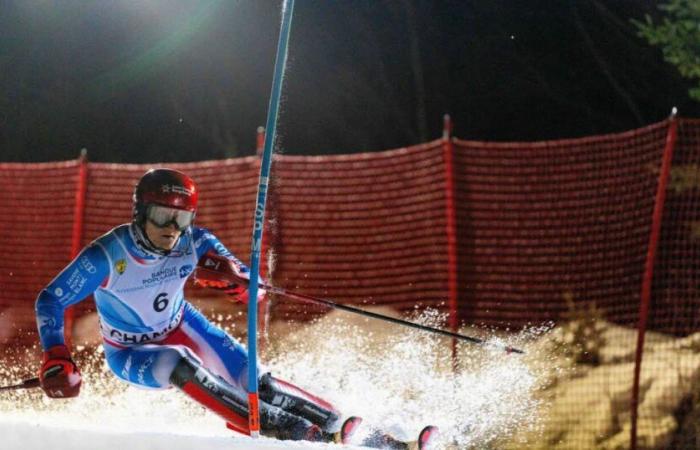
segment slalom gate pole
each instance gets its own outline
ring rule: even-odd
[[[260,283],[258,287],[265,290],[270,293],[303,301],[321,304],[337,309],[405,326],[454,338],[471,343],[482,345],[493,346],[504,350],[509,353],[515,353],[524,354],[524,351],[513,347],[489,343],[481,339],[464,335],[457,333],[427,326],[388,316],[345,305],[329,300],[289,291],[285,289],[272,286],[266,284]],[[250,289],[252,293],[254,284],[251,284]]]
[[[294,0],[285,0],[283,5],[282,20],[274,69],[273,82],[269,104],[266,126],[266,131],[260,171],[256,208],[254,213],[252,243],[251,242],[250,280],[258,280],[260,267],[260,253],[262,240],[266,198],[268,189],[273,148],[276,136],[276,127],[283,79],[287,57],[287,50],[294,5]],[[251,437],[258,438],[260,431],[258,396],[257,349],[257,295],[258,287],[257,283],[251,283],[249,290],[248,315],[248,392],[249,414],[249,428]]]
[[[1,386],[0,391],[4,391],[24,389],[31,389],[36,388],[40,386],[40,382],[39,378],[33,378],[22,381],[20,384],[7,386]]]

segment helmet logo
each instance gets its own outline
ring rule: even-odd
[[[193,194],[193,192],[185,187],[180,185],[171,185],[165,184],[163,185],[162,186],[162,192],[165,193],[172,193],[185,195],[190,196],[194,195]]]

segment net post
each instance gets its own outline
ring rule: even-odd
[[[677,134],[678,123],[677,116],[677,109],[674,107],[668,120],[669,123],[658,181],[655,201],[653,211],[651,229],[644,269],[640,299],[638,332],[635,356],[634,377],[630,409],[631,409],[630,446],[631,450],[637,450],[637,432],[640,376],[644,342],[649,310],[655,258],[659,240],[667,187]]]
[[[270,170],[275,137],[283,77],[287,58],[287,50],[294,5],[294,0],[285,0],[283,4],[282,21],[279,37],[266,125],[266,131],[261,162],[256,207],[254,213],[251,246],[250,276],[248,310],[248,376],[249,430],[252,437],[258,437],[260,432],[258,397],[257,351],[258,289],[258,279],[260,271],[260,258],[266,202],[270,176]]]
[[[87,157],[87,148],[82,148],[78,160],[78,178],[75,193],[75,205],[73,219],[73,224],[71,238],[71,248],[70,259],[75,258],[79,253],[82,247],[84,224],[85,203],[87,187],[88,162]],[[72,306],[65,311],[64,326],[64,337],[66,345],[70,348],[72,345],[72,329],[74,321],[74,307]]]
[[[453,333],[457,333],[458,329],[458,282],[457,249],[456,211],[455,194],[454,167],[453,159],[454,153],[454,149],[452,141],[452,132],[453,124],[450,116],[446,113],[443,117],[443,154],[445,169],[446,226],[448,261],[448,298],[449,320],[449,328]],[[453,369],[457,370],[457,340],[453,337],[451,346],[452,348],[452,359]]]

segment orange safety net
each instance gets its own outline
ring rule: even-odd
[[[636,325],[639,294],[659,167],[668,121],[629,132],[577,139],[530,143],[501,143],[454,140],[454,182],[457,225],[459,317],[463,322],[515,326],[557,319],[567,310],[567,298],[580,303],[595,302],[614,322]],[[264,236],[275,258],[269,274],[273,283],[286,289],[357,305],[382,304],[405,310],[420,305],[447,309],[448,265],[446,170],[441,140],[412,147],[382,152],[335,156],[275,156],[267,211],[268,227]],[[78,171],[78,161],[45,164],[0,164],[2,196],[4,238],[0,242],[4,257],[0,267],[2,342],[26,335],[25,343],[36,342],[32,305],[38,292],[69,260]],[[668,201],[675,212],[664,217],[652,307],[655,312],[649,326],[684,334],[697,328],[693,292],[698,266],[687,261],[696,261],[695,187],[676,195],[678,177],[691,175],[698,153],[698,120],[681,120],[676,165],[687,165],[685,171],[674,168]],[[201,203],[196,222],[211,229],[244,261],[248,259],[259,164],[255,157],[168,165],[188,172],[201,186]],[[89,163],[83,245],[131,217],[131,196],[135,182],[151,165]],[[324,311],[322,307],[277,299],[274,316],[302,320]]]
[[[461,322],[514,328],[562,319],[576,305],[595,305],[607,320],[626,327],[630,348],[634,348],[639,317],[641,291],[662,158],[670,121],[666,121],[628,132],[559,141],[497,143],[452,139],[452,161],[447,162],[445,140],[389,151],[336,156],[275,156],[268,202],[264,247],[272,252],[271,266],[262,265],[274,286],[355,306],[386,305],[402,310],[428,306],[448,311],[450,250],[457,250],[457,315]],[[38,292],[70,261],[80,161],[34,164],[0,163],[1,214],[0,263],[0,344],[37,345],[33,306]],[[684,337],[700,329],[700,119],[681,119],[664,209],[654,275],[647,329]],[[165,165],[188,172],[199,185],[201,194],[197,223],[211,229],[241,260],[248,261],[259,166],[256,156],[229,160]],[[82,235],[83,246],[120,223],[131,221],[131,197],[135,183],[148,168],[161,166],[89,163]],[[305,320],[327,311],[325,307],[277,298],[273,310],[274,318]],[[599,386],[588,386],[586,395],[601,399],[613,385],[631,386],[634,362],[629,360],[623,376],[612,370]],[[645,353],[640,399],[645,396],[650,372],[665,373],[668,363]],[[680,349],[673,370],[692,373],[695,362],[691,349]],[[653,423],[659,415],[641,404],[638,420]],[[455,217],[456,246],[450,248],[450,218]],[[92,309],[89,300],[75,308],[78,316]],[[581,407],[586,398],[572,398],[571,411]],[[203,295],[189,286],[188,296]],[[567,422],[569,429],[581,425]]]
[[[653,293],[650,309],[649,328],[680,336],[686,335],[700,330],[700,119],[681,119],[679,125],[678,135],[666,198],[661,233],[654,273]]]
[[[339,156],[304,157],[292,156],[280,157],[273,168],[275,175],[271,193],[275,203],[269,211],[273,222],[273,239],[271,246],[277,256],[273,280],[278,286],[310,295],[358,305],[390,305],[399,309],[410,309],[417,305],[444,307],[447,285],[447,241],[445,235],[445,198],[444,165],[440,140],[423,145],[384,152]],[[324,307],[281,301],[276,308],[284,318],[304,318],[311,314],[325,311]]]
[[[485,324],[518,326],[555,320],[567,309],[567,298],[576,303],[592,303],[606,311],[606,317],[617,322],[636,325],[638,319],[639,299],[659,171],[668,125],[664,122],[630,132],[578,139],[530,143],[499,143],[455,141],[459,264],[460,313],[462,320]]]
[[[32,164],[0,163],[0,211],[0,256],[0,344],[22,342],[28,345],[38,343],[34,313],[34,302],[41,288],[57,275],[68,261],[71,253],[73,221],[79,170],[78,160],[65,162]]]

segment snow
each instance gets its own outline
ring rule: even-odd
[[[262,437],[257,440],[229,431],[218,417],[207,413],[174,390],[149,391],[122,384],[110,377],[100,376],[100,382],[95,382],[95,372],[87,374],[81,394],[77,399],[59,400],[46,399],[38,390],[14,393],[9,400],[5,394],[0,402],[0,448],[4,450],[46,450],[48,442],[52,450],[149,450],[270,449],[353,449],[358,447],[283,441]]]
[[[3,418],[3,422],[0,426],[0,433],[8,438],[3,440],[2,448],[14,450],[47,448],[47,443],[51,443],[50,448],[82,450],[110,449],[149,450],[183,450],[196,449],[200,450],[243,449],[253,448],[262,450],[267,449],[324,448],[311,445],[288,443],[262,438],[255,441],[249,438],[213,437],[159,432],[131,432],[127,430],[104,430],[55,425],[38,422],[17,422]]]
[[[181,434],[173,432],[134,432],[116,429],[81,428],[36,422],[18,422],[4,417],[0,427],[0,433],[3,437],[1,448],[9,450],[50,449],[93,450],[99,449],[158,450],[233,450],[256,449],[260,450],[299,449],[359,449],[359,447],[301,442],[279,441],[263,437],[255,440],[248,437],[221,437]]]
[[[450,340],[419,331],[334,311],[315,324],[303,326],[286,324],[273,329],[264,360],[275,376],[289,380],[332,402],[345,414],[363,416],[364,422],[356,444],[374,427],[389,430],[399,438],[413,438],[427,423],[440,427],[439,449],[450,443],[459,448],[488,445],[513,434],[516,429],[537,429],[539,402],[535,393],[540,385],[540,376],[520,355],[508,354],[494,346],[478,346],[464,343],[459,346],[460,368],[453,371]],[[362,447],[282,441],[263,438],[256,440],[236,434],[226,428],[218,417],[204,410],[174,389],[159,391],[142,390],[120,382],[108,372],[99,348],[79,361],[85,377],[81,394],[77,399],[53,400],[44,397],[39,389],[0,393],[0,448],[9,450],[62,449],[147,450],[210,449],[358,449]],[[479,337],[518,347],[533,336],[530,332],[509,336],[506,343],[485,331]],[[441,326],[445,318],[435,313],[415,319],[432,326]],[[4,377],[9,385],[22,379],[15,365]],[[3,368],[12,367],[6,360]]]

